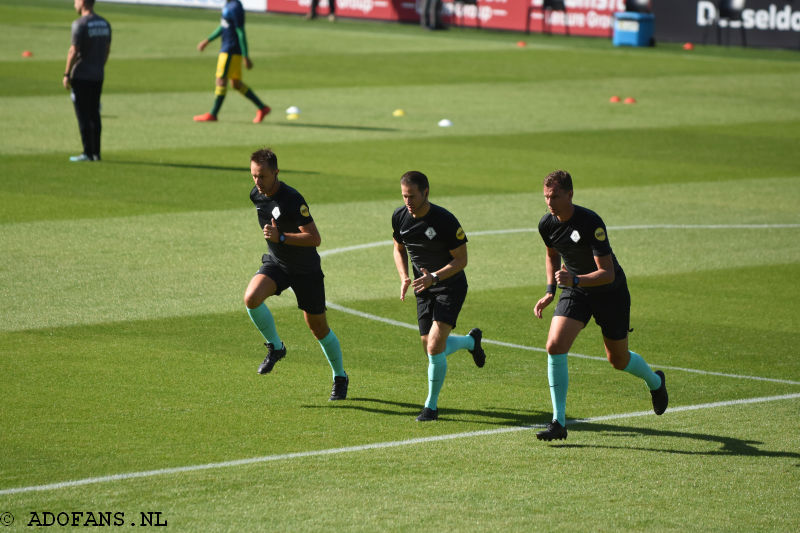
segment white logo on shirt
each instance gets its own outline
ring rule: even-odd
[[[580,233],[576,230],[574,230],[570,236],[571,240],[576,243],[579,242],[580,238]]]
[[[425,230],[425,234],[431,241],[437,234],[433,227],[429,227]]]
[[[280,216],[281,213],[279,208],[277,205],[272,211],[272,217],[277,220]]]

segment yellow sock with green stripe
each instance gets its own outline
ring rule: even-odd
[[[225,86],[215,86],[215,93],[216,97],[211,111],[209,112],[216,117],[221,107],[226,95],[227,89]]]
[[[260,100],[246,84],[242,82],[237,89],[240,93],[250,100],[260,109],[264,108],[265,104]]]

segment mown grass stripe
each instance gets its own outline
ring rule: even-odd
[[[0,489],[0,495],[6,495],[55,490],[110,482],[144,478],[250,465],[270,462],[331,455],[397,447],[459,439],[494,435],[544,427],[543,423],[534,425],[517,426],[426,437],[395,441],[382,442],[346,447],[306,451],[257,457],[228,461],[111,475],[33,486],[4,489]],[[670,413],[726,407],[740,405],[797,399],[800,398],[800,393],[734,400],[675,407],[670,409]],[[635,412],[616,414],[569,421],[568,425],[581,424],[588,424],[610,420],[615,420],[652,415],[651,411],[639,411]]]

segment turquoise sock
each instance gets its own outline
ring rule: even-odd
[[[318,341],[332,369],[333,375],[335,377],[342,377],[346,376],[343,365],[343,357],[340,345],[338,339],[331,329],[328,334],[322,339],[319,339]]]
[[[661,377],[655,374],[645,360],[637,353],[629,351],[630,357],[629,363],[624,371],[641,378],[646,382],[649,389],[654,390],[658,389],[661,385]]]
[[[428,380],[429,378],[429,393],[424,406],[434,410],[437,410],[438,397],[444,381],[447,369],[447,361],[446,352],[435,355],[429,355]]]
[[[449,335],[446,341],[445,355],[449,355],[460,349],[465,349],[470,350],[474,349],[474,345],[475,339],[471,336],[467,335],[465,336]]]
[[[247,308],[248,314],[253,322],[267,342],[272,344],[277,350],[284,346],[278,335],[273,317],[270,311],[263,302],[260,306],[254,309]]]
[[[559,422],[562,426],[565,426],[565,419],[566,401],[569,377],[568,374],[567,354],[548,354],[548,379],[550,387],[551,400],[553,408],[553,418]]]

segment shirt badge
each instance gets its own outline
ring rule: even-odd
[[[579,242],[580,238],[580,233],[576,230],[575,230],[571,233],[570,237],[572,241],[576,243]]]
[[[300,214],[305,217],[309,217],[310,215],[309,208],[307,207],[308,206],[304,204],[300,206]]]
[[[459,227],[456,233],[456,237],[458,240],[462,240],[465,238],[465,234],[464,230],[460,227]]]
[[[272,213],[272,217],[277,220],[280,216],[281,213],[279,207],[277,206],[273,208]]]
[[[431,241],[437,234],[433,227],[428,227],[424,233]]]
[[[606,235],[605,230],[601,227],[600,227],[595,230],[594,234],[595,238],[599,241],[603,241],[606,239]]]

